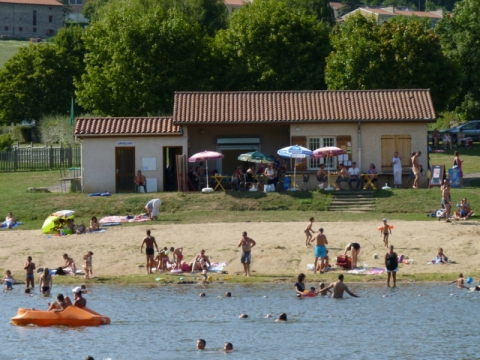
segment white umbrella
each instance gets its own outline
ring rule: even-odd
[[[314,152],[304,147],[296,145],[292,145],[294,146],[289,146],[281,149],[277,151],[278,154],[283,157],[292,158],[302,158],[311,157],[313,153]],[[295,186],[296,168],[296,166],[294,166],[294,181],[293,186],[294,187],[289,190],[295,191],[297,190]]]
[[[202,192],[213,192],[213,189],[209,187],[208,180],[208,160],[211,159],[217,159],[224,158],[224,155],[220,153],[212,151],[204,151],[199,153],[195,154],[188,159],[189,162],[205,161],[206,163],[206,179],[207,187],[202,189]]]
[[[336,156],[344,154],[346,154],[345,150],[342,149],[337,147],[323,147],[317,149],[313,151],[313,157],[316,158],[324,158]],[[328,187],[323,190],[329,191],[331,191],[334,189],[330,187],[330,171],[328,171]]]

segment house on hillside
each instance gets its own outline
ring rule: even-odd
[[[345,5],[339,2],[329,2],[330,7],[334,10],[334,18],[336,19],[340,18],[340,10],[345,7]]]
[[[437,121],[429,90],[374,90],[370,91],[276,91],[254,92],[175,92],[174,111],[172,118],[78,118],[74,134],[82,143],[82,179],[84,192],[134,192],[133,180],[136,170],[142,170],[147,179],[147,192],[175,190],[181,188],[188,164],[185,159],[204,150],[218,151],[224,155],[223,160],[209,160],[209,168],[225,175],[231,175],[240,163],[237,159],[240,154],[256,150],[276,157],[278,149],[297,144],[313,150],[325,146],[335,146],[345,149],[347,154],[340,158],[320,159],[308,159],[296,165],[298,174],[314,174],[323,162],[328,170],[336,170],[339,161],[348,166],[355,160],[362,173],[367,172],[370,163],[374,163],[379,173],[392,173],[391,161],[395,150],[401,154],[405,173],[409,171],[409,156],[412,151],[421,151],[424,155],[420,159],[423,168],[427,169],[428,140],[426,124]],[[421,185],[426,186],[428,177],[421,177]],[[312,184],[316,183],[315,176],[311,176]],[[290,163],[290,170],[295,165]]]
[[[68,20],[73,21],[79,23],[89,23],[89,20],[83,16],[82,12],[87,0],[68,0],[69,4],[70,11],[67,17]]]
[[[22,39],[37,38],[43,38],[52,36],[56,34],[58,29],[63,26],[63,16],[62,9],[63,5],[59,2],[54,0],[0,0],[0,39],[5,37]]]
[[[345,14],[342,18],[344,20],[353,14],[358,13],[364,16],[368,17],[373,16],[377,20],[379,25],[393,17],[400,15],[409,17],[416,16],[421,18],[425,18],[429,19],[432,28],[436,26],[437,22],[443,18],[444,14],[444,10],[440,9],[435,11],[419,11],[407,10],[396,8],[392,6],[388,7],[378,8],[361,7],[349,13]]]

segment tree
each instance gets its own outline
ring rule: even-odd
[[[208,37],[204,35],[199,25],[190,21],[180,11],[172,10],[166,13],[160,6],[153,7],[146,11],[138,7],[132,7],[131,3],[117,4],[106,5],[104,16],[87,29],[84,38],[87,51],[85,58],[86,69],[80,81],[76,81],[78,102],[86,109],[95,113],[114,116],[138,116],[168,114],[172,112],[174,91],[189,90],[203,90],[207,88],[209,72],[207,66],[211,46]]]
[[[480,118],[480,23],[478,20],[480,17],[480,2],[477,0],[463,0],[456,5],[452,16],[446,16],[437,24],[436,31],[440,36],[443,48],[448,57],[459,64],[459,86],[455,96],[450,103],[449,108],[459,113],[464,117],[468,119],[476,119]]]
[[[457,78],[457,66],[443,54],[439,38],[431,29],[427,21],[414,17],[395,17],[379,26],[373,17],[368,19],[359,14],[349,16],[344,26],[337,27],[332,37],[332,43],[334,50],[327,59],[326,78],[329,89],[413,89],[417,88],[430,89],[433,103],[437,111],[442,111],[455,89]]]
[[[216,76],[221,80],[216,84],[220,90],[298,90],[325,89],[324,73],[325,59],[330,50],[329,35],[329,26],[323,22],[319,22],[315,16],[307,15],[303,9],[290,7],[283,2],[279,2],[272,0],[255,0],[252,5],[246,5],[232,15],[228,29],[219,31],[215,39],[215,48],[219,61],[222,65],[223,73]]]
[[[316,16],[318,20],[326,23],[333,27],[335,23],[334,11],[327,0],[287,0],[287,4],[293,7],[300,7],[305,9],[307,15],[312,15]]]
[[[57,113],[62,114],[68,113],[71,97],[74,92],[73,78],[72,74],[76,73],[75,61],[69,54],[59,49],[54,43],[41,43],[20,48],[19,52],[9,60],[0,71],[0,123],[8,124],[12,122],[17,123],[25,119],[32,119],[39,120],[43,114]]]
[[[79,79],[85,68],[84,61],[85,51],[85,45],[83,40],[84,30],[81,26],[77,25],[72,26],[66,27],[60,29],[55,37],[54,42],[58,50],[62,55],[71,57],[71,61],[74,61],[71,67],[75,70],[72,74],[72,82],[74,78]]]

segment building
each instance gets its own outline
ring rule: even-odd
[[[375,8],[361,7],[345,15],[341,18],[344,20],[353,14],[358,13],[368,17],[373,16],[377,20],[379,25],[388,20],[394,16],[400,15],[409,17],[414,16],[421,18],[428,18],[431,24],[431,27],[435,27],[438,21],[442,19],[444,15],[443,8],[435,11],[419,11],[407,10],[396,8],[391,6],[389,7],[379,8]]]
[[[67,14],[67,19],[78,23],[89,23],[89,20],[83,16],[82,12],[87,0],[69,0],[69,6],[70,10],[68,16]]]
[[[330,7],[334,10],[334,18],[336,19],[340,18],[340,13],[341,9],[345,7],[345,5],[339,2],[329,2]]]
[[[224,3],[227,8],[228,12],[229,16],[230,15],[235,11],[241,8],[245,3],[245,1],[243,0],[224,0]]]
[[[43,38],[52,36],[56,34],[58,29],[63,26],[63,16],[62,9],[63,5],[57,1],[53,0],[0,0],[0,38],[7,37],[22,39],[37,38]]]

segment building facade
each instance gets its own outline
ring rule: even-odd
[[[22,39],[37,38],[44,38],[52,36],[56,34],[58,29],[63,26],[63,16],[62,9],[63,5],[57,1],[53,0],[0,0],[0,38],[6,37]]]

